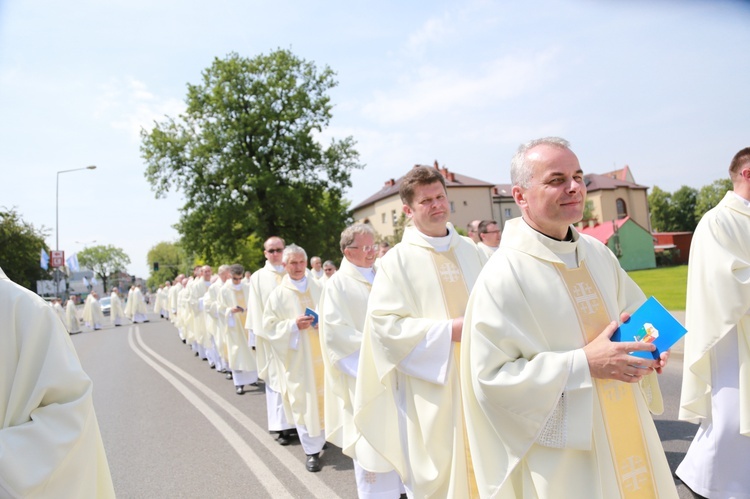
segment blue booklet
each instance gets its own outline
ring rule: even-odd
[[[313,310],[309,308],[305,308],[305,315],[308,316],[312,316],[313,318],[311,325],[313,327],[317,326],[318,322],[318,314]]]
[[[669,349],[681,338],[686,334],[687,330],[652,296],[640,307],[633,313],[628,321],[620,325],[612,337],[612,341],[639,341],[652,343],[656,346],[656,350],[652,352],[646,351],[637,351],[630,353],[634,356],[649,359],[659,359],[661,353]]]

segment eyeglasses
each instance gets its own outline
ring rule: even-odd
[[[283,251],[283,247],[282,249],[276,248],[275,249],[271,249],[263,250],[269,253],[282,253]]]
[[[360,249],[364,252],[376,251],[380,248],[378,244],[373,244],[375,245],[368,245],[360,247],[350,246],[348,246],[348,248],[353,249]]]
[[[500,230],[489,230],[487,231],[481,233],[483,234],[487,234],[500,233]]]

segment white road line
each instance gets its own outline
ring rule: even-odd
[[[187,381],[208,398],[218,405],[253,435],[265,449],[276,457],[294,476],[298,478],[311,493],[313,497],[342,497],[332,489],[316,474],[307,472],[299,473],[300,469],[292,469],[288,464],[290,460],[290,451],[278,445],[269,435],[267,430],[217,394],[210,388],[151,349],[143,341],[137,328],[136,333],[139,346]],[[291,460],[294,468],[304,466],[296,460]]]
[[[135,326],[130,328],[128,335],[128,341],[132,350],[171,384],[195,407],[200,411],[234,449],[243,460],[247,466],[258,479],[261,485],[270,497],[279,497],[290,498],[294,497],[265,464],[257,452],[209,406],[187,387],[170,373],[136,348],[133,342],[133,329],[135,329],[139,344],[146,349],[141,341],[139,327]]]

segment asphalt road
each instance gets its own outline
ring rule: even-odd
[[[240,396],[235,394],[232,382],[200,360],[179,339],[173,325],[152,314],[151,322],[136,326],[108,327],[95,332],[86,330],[72,337],[84,368],[93,380],[95,405],[117,496],[121,498],[181,497],[253,498],[280,497],[356,498],[352,461],[331,444],[322,456],[323,470],[317,474],[305,471],[304,453],[298,442],[286,447],[279,446],[266,430],[265,396],[261,386]],[[682,357],[677,352],[660,379],[666,409],[663,415],[654,418],[672,470],[679,464],[697,429],[696,425],[677,421]],[[692,498],[690,491],[677,480],[680,498]]]

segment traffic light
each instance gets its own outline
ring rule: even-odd
[[[154,262],[153,265],[153,271],[156,272],[159,270],[159,264],[158,262]]]

